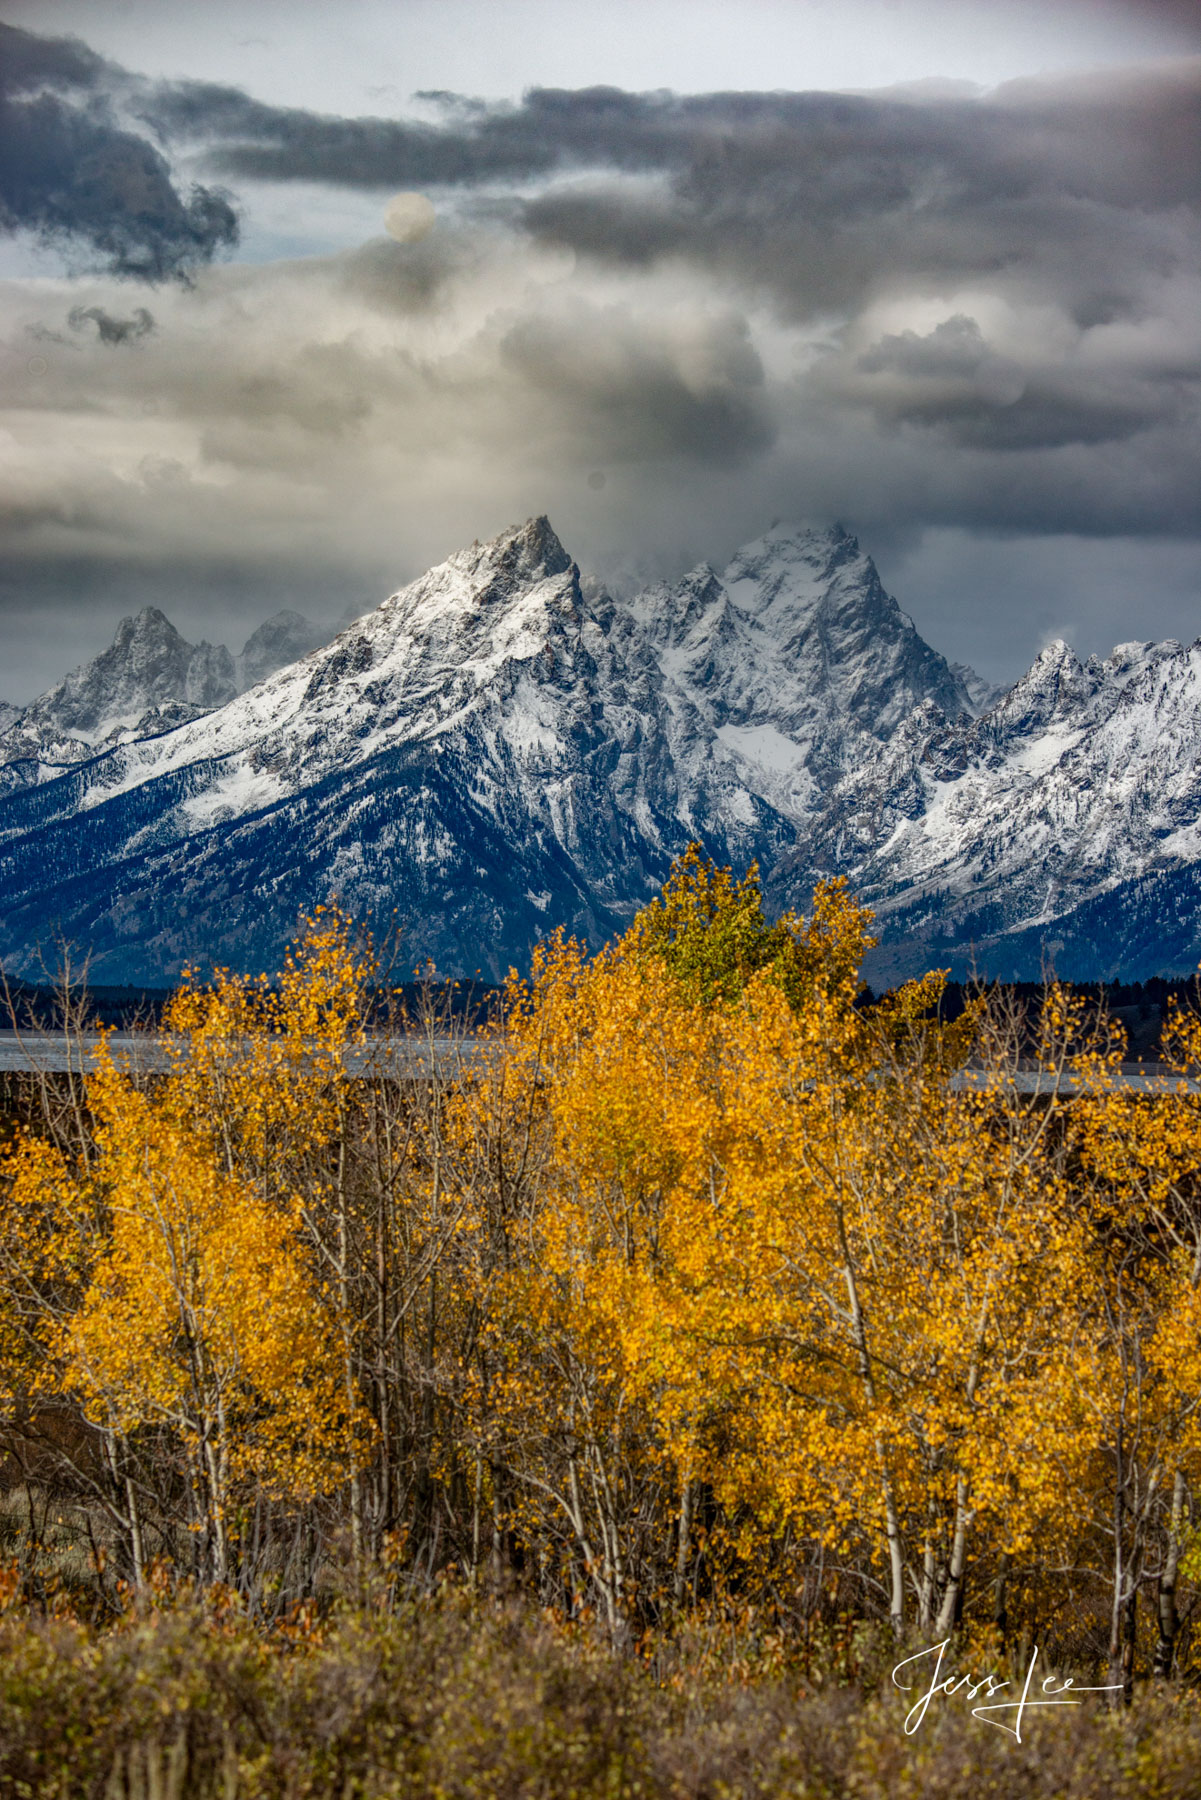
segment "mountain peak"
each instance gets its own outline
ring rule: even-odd
[[[278,611],[262,622],[251,635],[243,647],[243,655],[253,645],[298,629],[308,630],[313,628],[310,621],[304,616],[294,610],[285,608]]]
[[[765,617],[781,608],[791,617],[817,608],[829,614],[850,593],[900,620],[903,616],[895,601],[885,593],[871,557],[862,551],[856,538],[839,525],[827,527],[777,522],[766,534],[738,548],[722,578],[735,603]]]
[[[509,527],[480,548],[480,556],[514,582],[532,582],[568,572],[574,563],[544,514],[526,520],[524,524]]]
[[[160,609],[149,605],[135,615],[122,617],[109,647],[33,701],[7,729],[3,759],[46,753],[52,761],[77,757],[95,745],[126,732],[149,736],[196,714],[224,704],[236,693],[233,660],[225,646],[188,643]]]
[[[699,835],[722,861],[760,860],[779,905],[803,904],[818,874],[846,871],[886,924],[884,954],[914,962],[946,927],[960,944],[1031,931],[1108,883],[1185,864],[1201,943],[1201,799],[1201,649],[1128,644],[1082,665],[1062,639],[1046,645],[1019,684],[981,719],[985,684],[935,653],[884,586],[871,558],[845,527],[776,523],[717,572],[707,564],[622,599],[586,583],[545,516],[536,516],[451,555],[309,656],[300,649],[306,621],[279,613],[247,641],[239,671],[259,652],[289,664],[227,706],[229,652],[185,643],[157,607],[121,622],[114,645],[34,704],[5,735],[4,749],[39,766],[10,769],[0,793],[0,950],[22,956],[49,919],[98,948],[111,975],[163,978],[185,953],[265,966],[302,907],[335,890],[365,916],[406,917],[413,953],[502,971],[557,919],[596,943],[622,926],[666,872],[672,853]]]
[[[149,604],[135,615],[124,617],[120,620],[108,651],[100,654],[110,656],[128,653],[132,645],[137,647],[184,644],[184,640],[176,628],[160,609]]]
[[[759,542],[784,545],[794,544],[809,547],[848,548],[857,555],[860,550],[858,540],[844,525],[836,521],[828,525],[776,519]]]
[[[1057,697],[1061,692],[1074,697],[1083,690],[1086,679],[1084,667],[1075,653],[1065,640],[1057,637],[1046,644],[1012,690],[1015,695],[1035,693]]]
[[[1093,685],[1088,673],[1066,641],[1057,637],[1043,647],[1029,668],[988,716],[1006,740],[1014,734],[1025,735],[1045,728],[1071,715],[1088,697]]]
[[[136,631],[163,630],[175,636],[180,636],[177,630],[161,609],[153,605],[146,605],[131,620],[123,620],[122,625],[132,624]]]
[[[1166,658],[1180,655],[1184,648],[1176,638],[1157,641],[1132,640],[1115,645],[1100,665],[1109,676],[1129,677],[1154,664],[1161,662]]]
[[[328,641],[331,630],[316,625],[293,609],[283,609],[265,620],[248,638],[236,660],[237,684],[240,692],[257,685],[279,670],[301,659]]]
[[[1064,639],[1057,637],[1048,642],[1038,654],[1031,665],[1032,669],[1059,667],[1078,667],[1079,663],[1072,649]]]

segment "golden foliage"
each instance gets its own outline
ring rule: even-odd
[[[178,1499],[151,1478],[150,1437],[175,1453],[209,1575],[251,1568],[246,1508],[282,1503],[349,1526],[357,1581],[373,1558],[391,1582],[448,1557],[471,1582],[515,1572],[564,1612],[600,1611],[614,1636],[707,1599],[792,1594],[943,1636],[961,1624],[999,1642],[1010,1615],[1070,1601],[1089,1622],[1091,1654],[1130,1676],[1141,1596],[1155,1591],[1156,1667],[1170,1669],[1182,1627],[1178,1588],[1197,1579],[1195,1488],[1201,1473],[1201,1124],[1201,1018],[1176,1018],[1176,1076],[1138,1097],[1113,1080],[1118,1050],[1078,1000],[1052,984],[1032,1021],[981,994],[948,1024],[938,972],[870,1004],[859,979],[872,919],[838,881],[817,889],[809,915],[765,919],[755,870],[739,881],[692,846],[624,936],[595,955],[559,933],[536,951],[529,979],[510,978],[500,1020],[468,1044],[431,1015],[407,1023],[406,1051],[425,1043],[424,1074],[401,1078],[372,1025],[380,972],[336,909],[318,914],[277,979],[187,982],[163,1020],[168,1073],[147,1082],[103,1054],[87,1084],[88,1130],[74,1141],[26,1132],[9,1158],[1,1201],[0,1374],[10,1411],[68,1399],[105,1444],[108,1505],[140,1568],[138,1495],[150,1492],[164,1542]]]
[[[169,1072],[149,1089],[117,1066],[105,1041],[86,1088],[92,1130],[85,1154],[75,1156],[33,1134],[22,1135],[8,1161],[3,1226],[9,1272],[7,1324],[24,1354],[9,1361],[10,1378],[22,1371],[32,1392],[75,1395],[87,1422],[126,1440],[145,1427],[166,1427],[183,1451],[198,1527],[210,1534],[218,1578],[226,1569],[225,1516],[250,1479],[279,1494],[318,1492],[340,1484],[354,1445],[368,1427],[345,1380],[336,1295],[304,1230],[304,1201],[294,1182],[307,1159],[327,1145],[337,1126],[344,1048],[358,1030],[363,974],[345,919],[322,912],[275,989],[220,973],[209,989],[188,984],[172,1000],[163,1024]]]

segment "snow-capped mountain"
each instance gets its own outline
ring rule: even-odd
[[[0,705],[0,765],[26,761],[52,768],[92,757],[101,745],[150,737],[225,706],[232,698],[325,641],[330,634],[293,611],[281,611],[257,627],[236,659],[224,645],[189,644],[157,607],[146,607],[136,616],[121,620],[111,646],[22,709]],[[28,768],[15,777],[22,781],[35,778]]]
[[[1037,977],[1048,957],[1077,978],[1193,969],[1201,952],[1201,644],[1130,644],[1083,664],[1058,642],[1004,695],[937,655],[882,587],[871,560],[846,531],[775,527],[718,571],[706,565],[619,602],[580,573],[544,518],[455,554],[325,644],[297,614],[276,615],[234,661],[226,651],[186,645],[158,612],[125,622],[114,648],[22,713],[0,741],[29,746],[0,770],[0,956],[17,974],[32,969],[56,933],[93,952],[97,979],[162,982],[188,961],[269,967],[303,912],[335,892],[358,917],[402,928],[402,970],[432,956],[444,972],[499,974],[559,922],[596,943],[625,924],[691,837],[738,868],[758,859],[772,905],[806,907],[815,879],[838,872],[876,909],[881,940],[868,972],[878,982],[936,966]]]
[[[198,956],[261,965],[294,927],[297,911],[336,891],[356,913],[405,925],[405,956],[433,955],[446,970],[500,972],[559,921],[597,941],[622,925],[662,879],[672,856],[697,835],[724,861],[774,863],[846,771],[882,754],[916,705],[961,712],[963,687],[881,587],[872,564],[846,532],[776,530],[744,549],[722,576],[707,568],[625,604],[582,590],[577,569],[544,518],[456,554],[317,650],[210,714],[153,738],[123,743],[0,801],[0,866],[7,896],[0,949],[18,969],[47,920],[94,948],[106,979],[160,980]]]
[[[772,892],[782,898],[822,873],[846,873],[855,891],[876,908],[883,941],[873,966],[884,978],[940,963],[1002,976],[1037,978],[1048,964],[1079,978],[1144,975],[1164,968],[1192,972],[1201,949],[1201,908],[1196,879],[1201,858],[1201,643],[1130,643],[1083,663],[1060,640],[1045,648],[1026,675],[983,718],[952,725],[929,709],[916,711],[876,767],[865,765],[840,784],[772,873]]]
[[[295,611],[284,609],[269,617],[249,637],[235,661],[236,691],[242,693],[327,642],[333,634],[330,629],[314,623]]]
[[[106,740],[123,736],[143,737],[225,704],[237,692],[233,660],[225,646],[188,644],[159,609],[148,606],[135,617],[122,619],[111,647],[80,667],[21,711],[0,734],[0,761],[30,758],[58,762],[84,758]]]
[[[674,705],[692,708],[706,739],[712,737],[727,752],[746,787],[791,820],[806,818],[840,779],[875,758],[913,708],[925,702],[954,717],[973,709],[962,682],[918,634],[911,621],[885,592],[871,559],[840,526],[824,532],[776,526],[762,538],[742,548],[721,576],[704,564],[676,584],[659,584],[629,602],[629,611],[647,635]]]

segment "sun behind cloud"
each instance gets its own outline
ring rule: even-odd
[[[429,234],[436,220],[435,208],[422,193],[406,191],[397,193],[388,203],[384,215],[385,228],[393,239],[401,243],[416,242]]]

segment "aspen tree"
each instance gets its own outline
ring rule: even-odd
[[[1118,1052],[1080,1060],[1080,1075],[1091,1090],[1073,1118],[1083,1166],[1094,1179],[1091,1213],[1094,1229],[1088,1264],[1093,1346],[1085,1383],[1103,1477],[1095,1500],[1106,1504],[1112,1563],[1109,1645],[1110,1678],[1129,1690],[1133,1675],[1138,1595],[1145,1575],[1155,1579],[1157,1637],[1152,1666],[1161,1678],[1171,1674],[1179,1628],[1177,1593],[1183,1551],[1201,1471],[1201,1100],[1196,1091],[1196,1072],[1201,1063],[1201,1017],[1177,1009],[1164,1035],[1169,1071],[1150,1096],[1133,1096],[1112,1079]]]
[[[77,1397],[85,1419],[107,1441],[164,1431],[180,1454],[205,1574],[222,1582],[231,1574],[230,1520],[236,1499],[255,1487],[295,1497],[329,1488],[354,1469],[363,1423],[346,1371],[344,1318],[338,1292],[322,1269],[294,1180],[305,1155],[329,1143],[338,1126],[337,1086],[356,986],[343,922],[312,929],[299,959],[288,964],[280,989],[220,974],[208,989],[186,984],[166,1011],[163,1040],[170,1072],[151,1087],[139,1086],[102,1045],[85,1086],[92,1126],[87,1153],[75,1156],[31,1135],[19,1140],[8,1169],[8,1220],[23,1221],[30,1346],[43,1358],[37,1386]],[[46,1276],[67,1270],[74,1280],[67,1306]]]

